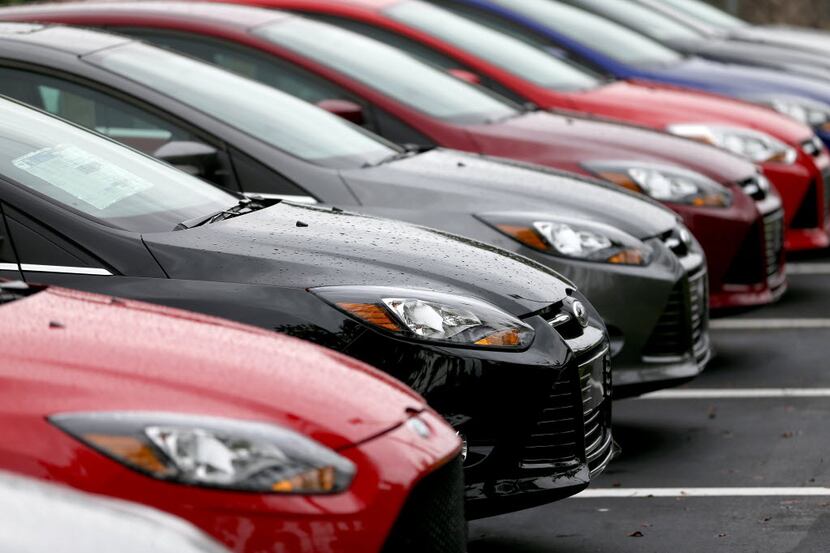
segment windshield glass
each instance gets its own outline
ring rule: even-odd
[[[290,18],[255,29],[254,34],[342,73],[375,89],[401,103],[438,119],[461,124],[477,124],[514,115],[518,112],[511,105],[418,60],[406,53],[364,36],[330,25],[300,18]]]
[[[746,22],[714,7],[704,2],[696,0],[662,0],[674,7],[690,16],[715,27],[726,29],[738,28],[748,26]]]
[[[635,66],[665,65],[678,62],[682,59],[681,55],[649,38],[609,20],[575,7],[551,0],[492,0],[496,3],[507,7],[513,11],[537,22],[612,59]]]
[[[402,2],[385,10],[390,17],[447,42],[517,76],[541,86],[558,90],[583,90],[597,87],[601,84],[600,80],[578,68],[518,39],[437,7],[420,3]]]
[[[617,22],[659,41],[672,40],[699,40],[703,35],[684,25],[652,9],[630,0],[567,0],[570,4],[590,10],[602,16]]]
[[[389,144],[361,129],[319,108],[278,90],[193,59],[140,43],[130,43],[89,55],[85,59],[101,67],[176,99],[291,155],[317,164],[338,167],[355,167],[376,163],[398,151]]]
[[[0,99],[0,119],[3,123],[0,133],[0,175],[44,196],[59,204],[114,227],[136,232],[152,232],[171,231],[179,222],[225,209],[236,204],[237,199],[215,187],[125,147],[61,121],[43,113]]]

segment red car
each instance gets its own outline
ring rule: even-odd
[[[830,182],[830,159],[824,146],[809,127],[770,109],[714,95],[647,83],[621,81],[609,83],[568,61],[563,61],[523,41],[436,6],[416,0],[230,0],[237,3],[298,11],[388,43],[520,102],[531,102],[540,107],[610,118],[661,130],[721,146],[761,164],[767,177],[777,186],[784,204],[786,229],[786,248],[791,251],[824,248],[830,245]],[[753,151],[756,146],[766,141],[780,142],[777,147]],[[471,8],[474,17],[489,17]],[[453,3],[453,8],[464,9],[463,3]]]
[[[59,288],[42,288],[0,283],[0,435],[0,469],[70,485],[83,490],[149,505],[186,519],[237,552],[416,552],[436,550],[435,538],[452,551],[466,550],[459,438],[422,399],[388,377],[352,359],[290,338],[205,316]]]
[[[45,5],[0,10],[0,19],[33,20],[107,27],[190,53],[307,99],[366,126],[395,142],[442,146],[539,164],[589,175],[599,175],[639,191],[645,188],[679,213],[703,245],[708,258],[712,307],[717,308],[756,305],[776,300],[787,288],[783,257],[783,217],[780,198],[752,163],[717,148],[642,128],[541,112],[525,113],[512,104],[378,42],[332,26],[273,11],[206,3],[146,2],[86,3]]]

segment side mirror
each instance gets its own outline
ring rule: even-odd
[[[166,162],[191,175],[207,178],[216,170],[220,163],[218,150],[204,143],[188,141],[172,141],[162,146],[153,153],[154,157]]]
[[[446,71],[451,75],[459,79],[472,84],[481,84],[481,76],[475,73],[462,69],[457,68],[453,68]]]
[[[365,122],[362,106],[351,101],[339,99],[326,99],[317,103],[317,106],[335,115],[358,125],[363,125]]]

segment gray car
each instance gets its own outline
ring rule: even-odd
[[[399,219],[470,237],[532,258],[556,270],[579,285],[603,316],[611,333],[616,398],[685,382],[700,373],[711,355],[707,329],[706,264],[701,248],[672,213],[644,197],[601,183],[545,169],[447,150],[405,150],[292,96],[203,63],[119,36],[72,28],[7,25],[0,32],[0,92],[124,142],[229,189],[249,195],[325,204],[373,215]],[[112,69],[107,53],[129,54],[129,76]]]

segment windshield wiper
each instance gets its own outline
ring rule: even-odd
[[[189,229],[209,224],[254,212],[281,202],[281,199],[261,199],[241,198],[236,205],[226,209],[206,215],[186,220],[176,225],[174,231]]]
[[[531,102],[526,102],[515,107],[515,111],[502,116],[488,118],[485,122],[485,124],[494,124],[518,118],[528,114],[540,111],[540,108],[535,104]]]
[[[434,146],[411,144],[402,144],[401,146],[403,150],[390,155],[374,163],[367,163],[363,165],[364,168],[373,167],[416,156],[417,155],[431,150],[435,148]]]

